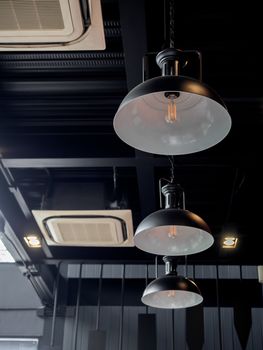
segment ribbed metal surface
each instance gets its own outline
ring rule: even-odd
[[[204,345],[202,350],[242,350],[234,321],[234,309],[232,304],[227,307],[220,305],[220,299],[217,307],[204,307],[204,322],[197,327],[203,327],[204,335]],[[185,310],[166,310],[149,308],[149,313],[156,314],[157,326],[157,350],[188,349],[186,336],[188,324]],[[82,271],[82,278],[89,278],[89,286],[86,290],[83,283],[81,290],[78,324],[76,336],[77,344],[77,350],[87,349],[89,330],[95,329],[96,325],[97,306],[82,306],[81,301],[89,291],[92,279],[100,277],[100,264],[89,265],[85,264]],[[36,316],[35,311],[25,312],[1,310],[2,326],[0,332],[3,336],[33,336],[42,335],[43,327],[43,319]],[[105,306],[104,301],[101,308],[100,329],[107,331],[107,345],[106,350],[116,350],[118,346],[121,309],[120,304],[120,293],[117,297],[119,303],[114,306]],[[138,332],[138,314],[145,314],[145,306],[125,306],[123,322],[123,350],[137,350]],[[218,269],[219,281],[226,281],[240,283],[240,272],[244,281],[251,283],[250,279],[256,279],[257,266],[242,266],[220,265]],[[249,335],[246,350],[261,350],[263,346],[263,338],[262,334],[263,318],[262,305],[256,308],[251,308],[252,328],[247,330]],[[200,265],[196,266],[190,265],[187,269],[188,274],[200,279],[207,279],[216,278],[216,265]],[[125,300],[129,294],[129,288],[128,280],[139,278],[145,280],[145,265],[127,265],[125,276]],[[65,319],[63,345],[63,350],[72,350],[72,339],[74,332],[74,315],[68,314]],[[117,265],[104,265],[103,278],[110,279],[112,285],[115,279],[120,279],[122,275],[122,264]],[[79,265],[69,265],[68,272],[64,277],[77,278],[79,274]],[[230,292],[238,297],[241,292],[238,288],[232,291],[228,290],[226,284],[223,284],[224,289],[218,289],[219,296]],[[154,277],[154,265],[150,265],[150,278]],[[180,274],[185,272],[185,265],[179,265]],[[111,295],[106,292],[102,298],[105,302],[105,295],[111,302]],[[163,268],[158,274],[164,274]],[[215,284],[212,293],[216,293]],[[118,292],[122,283],[118,284]],[[222,346],[220,349],[220,333]],[[172,321],[174,312],[174,326]],[[64,315],[60,314],[60,321]],[[247,296],[249,302],[251,296]],[[13,327],[9,328],[12,322]],[[103,280],[103,290],[105,285]],[[256,291],[251,290],[252,294]],[[242,319],[238,321],[242,323]]]
[[[187,265],[187,266],[179,264],[177,270],[179,275],[186,275],[190,278],[205,279],[216,279],[216,265]],[[218,265],[219,277],[221,279],[237,280],[241,278],[240,273],[240,266],[234,265]],[[126,267],[125,279],[141,279],[145,278],[145,265],[132,265],[128,264]],[[121,278],[121,265],[114,265],[108,264],[104,266],[103,273],[103,278]],[[89,265],[83,265],[83,278],[99,278],[100,265],[91,264]],[[242,279],[252,280],[253,279],[257,279],[257,266],[241,266],[242,275]],[[68,269],[68,278],[76,278],[78,274],[78,264],[69,264]],[[149,274],[149,278],[155,278],[155,265],[148,265]],[[158,266],[158,276],[162,275],[165,273],[164,264]]]
[[[59,70],[68,68],[75,69],[87,69],[96,68],[94,69],[103,68],[123,68],[124,64],[124,59],[101,59],[97,60],[91,59],[92,60],[70,61],[40,61],[42,60],[36,61],[5,61],[1,63],[2,68],[11,69],[16,69],[23,70],[27,69],[34,70],[41,69],[41,70],[45,69],[49,71],[53,69]]]
[[[104,26],[105,36],[106,38],[119,37],[121,36],[121,30],[119,21],[115,20],[108,20],[104,21]]]
[[[88,69],[96,70],[101,69],[107,69],[111,68],[113,70],[117,68],[124,68],[124,54],[120,52],[85,52],[81,53],[48,53],[10,54],[0,54],[0,60],[1,66],[5,69],[11,69],[28,70],[32,71],[37,70],[57,70],[58,72],[62,69]]]
[[[72,53],[64,52],[54,52],[22,53],[12,53],[14,54],[6,53],[1,53],[0,58],[0,62],[9,60],[14,61],[28,60],[26,61],[37,60],[73,60],[80,59],[78,60],[85,59],[83,60],[92,59],[120,59],[124,58],[124,54],[121,52],[111,52],[105,51],[107,52],[70,52]]]
[[[185,334],[186,330],[186,323],[185,310],[175,310],[174,315],[175,323],[172,331],[172,310],[158,310],[151,309],[150,312],[155,312],[157,319],[157,350],[173,350],[172,337],[172,333],[174,330],[174,335],[175,349],[187,349]],[[144,312],[145,307],[125,307],[124,311],[123,346],[124,350],[137,350],[137,345],[138,327],[137,329],[138,314]],[[204,343],[203,350],[212,350],[210,349],[220,350],[219,333],[218,312],[217,308],[204,308]],[[107,330],[107,343],[106,350],[116,350],[118,346],[119,307],[102,307],[101,329]],[[241,350],[240,342],[233,324],[233,308],[220,308],[221,318],[222,342],[222,350]],[[80,350],[87,348],[88,336],[88,330],[95,326],[96,307],[82,307],[80,311],[80,316],[78,334],[78,344],[77,349]],[[263,320],[262,309],[252,309],[252,326],[246,350],[261,350],[263,345],[262,330]],[[72,336],[72,318],[67,318],[65,322],[64,335],[64,345],[63,350],[72,350],[70,347],[70,340]]]

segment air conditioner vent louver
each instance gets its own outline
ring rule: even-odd
[[[128,246],[133,246],[133,230],[130,210],[100,210],[98,211],[33,211],[33,214],[46,240],[47,244],[51,245],[74,246],[96,246],[109,247]]]
[[[0,51],[43,51],[47,50],[56,51],[95,50],[105,50],[105,41],[103,23],[100,0],[0,0]]]
[[[79,222],[71,222],[74,220],[70,220],[70,224],[68,223],[58,223],[57,226],[63,242],[75,242],[84,241],[88,239],[89,242],[96,242],[101,241],[109,243],[113,239],[112,235],[112,231],[111,224],[109,223],[98,222],[94,223],[86,222],[81,223]],[[119,240],[115,240],[119,243]],[[83,220],[86,221],[88,220]]]
[[[50,30],[55,29],[59,30],[64,28],[64,23],[59,0],[0,0],[0,30],[6,31],[23,30]]]
[[[122,222],[118,218],[84,217],[73,218],[69,217],[61,217],[59,218],[50,218],[45,220],[44,224],[54,241],[61,244],[65,243],[68,244],[87,244],[91,245],[96,244],[101,244],[105,245],[110,244],[122,244],[128,236],[122,231]]]

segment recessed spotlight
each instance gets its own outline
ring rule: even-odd
[[[28,235],[24,237],[25,242],[27,243],[28,247],[33,248],[39,248],[41,247],[41,243],[40,238],[36,235]]]
[[[231,249],[236,248],[237,244],[238,238],[233,236],[228,236],[230,237],[224,237],[223,241],[222,248]]]

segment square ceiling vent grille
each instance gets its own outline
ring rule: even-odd
[[[105,42],[102,15],[101,8],[99,0],[87,0],[83,1],[79,0],[0,0],[0,50],[17,50],[59,50],[101,50],[105,49]]]
[[[91,211],[33,211],[34,216],[48,245],[73,246],[119,247],[128,246],[133,246],[133,229],[131,211],[129,210],[115,210],[111,211],[107,210]]]

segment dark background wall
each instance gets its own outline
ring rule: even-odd
[[[156,330],[145,336],[146,342],[154,342],[153,350],[162,350],[187,349],[192,350],[205,349],[241,350],[239,349],[258,350],[263,349],[263,335],[262,286],[257,279],[257,266],[241,266],[189,265],[186,272],[189,277],[195,278],[204,296],[204,303],[200,307],[187,309],[177,310],[148,309],[140,303],[140,297],[145,285],[145,265],[126,265],[125,270],[124,297],[124,306],[121,308],[121,283],[122,265],[105,265],[103,271],[101,300],[100,329],[106,331],[107,341],[106,350],[142,350],[138,345],[139,333],[145,331],[139,328],[139,315],[154,314],[156,319]],[[39,339],[39,350],[74,350],[74,334],[76,327],[76,304],[78,288],[79,265],[68,265],[63,271],[62,280],[68,279],[66,307],[62,308],[61,301],[59,300],[56,320],[52,319],[52,305],[44,308],[28,280],[20,271],[15,264],[0,264],[0,337],[31,337]],[[88,350],[89,332],[96,328],[98,286],[100,265],[83,265],[78,324],[76,335],[76,350]],[[155,277],[155,265],[149,265],[149,280]],[[54,326],[54,337],[53,348],[51,344],[52,321]],[[178,269],[180,274],[184,274],[185,266],[179,265]],[[164,273],[163,265],[159,265],[158,270],[159,275]],[[123,311],[123,333],[121,336],[121,315]],[[122,348],[118,347],[122,338]],[[60,284],[61,290],[65,286]]]

